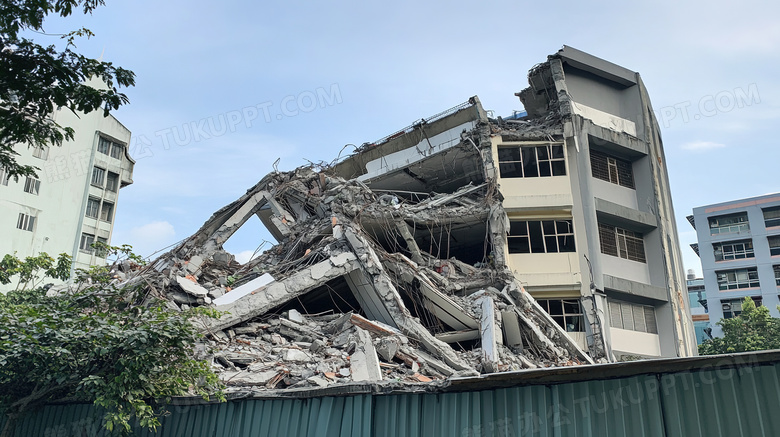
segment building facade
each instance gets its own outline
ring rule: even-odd
[[[707,297],[703,278],[696,278],[693,270],[689,270],[687,277],[687,287],[692,321],[694,328],[696,337],[697,345],[701,345],[705,340],[710,339],[712,334],[710,324]]]
[[[468,263],[504,265],[552,316],[591,356],[613,360],[694,355],[696,348],[662,142],[650,101],[639,74],[567,46],[529,72],[529,87],[517,94],[527,113],[505,119],[488,117],[477,98],[372,143],[365,143],[357,153],[334,167],[337,175],[358,180],[377,190],[399,193],[447,193],[465,185],[488,184],[488,204],[498,199],[487,216],[440,218],[448,222],[446,246],[437,241],[420,241],[421,246],[439,250],[433,254],[445,258],[452,256]]]
[[[766,306],[774,317],[780,316],[777,309],[780,283],[780,194],[777,193],[694,208],[693,213],[689,218],[697,233],[697,252],[700,256],[713,336],[721,336],[723,331],[715,323],[722,318],[736,317],[741,311],[741,302],[749,295],[757,304]]]
[[[28,177],[14,180],[0,167],[0,256],[14,253],[21,258],[37,255],[43,252],[55,257],[62,252],[73,257],[73,268],[84,268],[103,262],[105,255],[91,248],[93,242],[110,242],[118,201],[119,189],[132,183],[133,161],[127,150],[131,135],[130,131],[111,115],[104,117],[102,111],[76,115],[66,109],[59,109],[51,116],[56,123],[74,128],[74,140],[64,142],[61,147],[47,147],[43,149],[18,147],[18,163],[38,167],[38,178]]]

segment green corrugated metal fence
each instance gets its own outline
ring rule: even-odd
[[[780,436],[780,362],[752,366],[724,366],[609,378],[608,371],[596,379],[535,385],[532,379],[519,377],[521,386],[498,387],[481,390],[474,387],[474,380],[462,382],[470,385],[468,391],[458,391],[458,381],[440,393],[359,394],[344,396],[318,396],[301,399],[257,399],[235,400],[219,404],[173,405],[157,433],[140,430],[134,435],[167,437],[354,436],[404,437],[467,436],[536,436],[729,437]],[[104,436],[94,410],[90,405],[52,405],[22,420],[15,435],[21,437],[46,436]],[[511,377],[502,377],[504,385],[513,383]],[[486,379],[484,384],[496,386],[494,380]]]

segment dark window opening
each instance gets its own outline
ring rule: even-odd
[[[724,261],[750,258],[754,258],[754,253],[752,240],[741,240],[739,241],[734,241],[718,243],[713,243],[714,255],[716,261]]]
[[[743,212],[741,213],[711,217],[708,218],[711,235],[734,233],[749,231],[750,227],[748,221],[747,212]]]
[[[507,239],[509,253],[552,253],[575,252],[575,246],[572,219],[562,220],[524,221],[511,221],[509,235]]]
[[[498,152],[500,176],[503,178],[520,178],[539,177],[562,176],[566,175],[563,145],[548,144],[540,146],[498,146]]]
[[[780,226],[780,206],[775,206],[777,207],[773,207],[762,209],[765,223],[765,227],[768,228]]]

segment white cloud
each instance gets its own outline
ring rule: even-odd
[[[129,238],[128,243],[134,247],[134,251],[143,256],[147,256],[154,252],[174,243],[176,233],[173,225],[166,221],[154,221],[144,225],[131,228],[128,234]]]
[[[682,145],[682,149],[692,151],[704,151],[716,149],[725,148],[726,146],[725,144],[706,141],[695,141],[693,142],[689,142]]]
[[[255,251],[250,250],[246,250],[235,254],[235,258],[238,263],[244,264],[251,260],[252,259],[254,254],[255,254]]]

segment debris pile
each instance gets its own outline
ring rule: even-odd
[[[196,320],[207,334],[199,354],[209,359],[228,387],[263,389],[318,387],[362,381],[375,382],[427,383],[452,377],[541,367],[574,365],[593,362],[518,283],[503,262],[506,220],[494,182],[479,179],[448,193],[374,190],[358,179],[347,180],[325,170],[303,167],[293,171],[270,173],[239,199],[216,212],[194,235],[129,278],[125,283],[143,285],[176,310],[208,305],[219,311],[221,317]],[[280,243],[241,266],[221,245],[253,215],[259,218]]]

